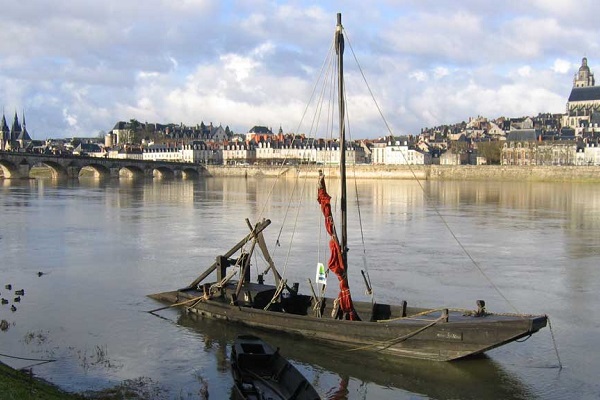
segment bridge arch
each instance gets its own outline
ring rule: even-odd
[[[198,164],[168,162],[170,161],[150,161],[134,159],[116,159],[104,157],[100,158],[92,157],[55,154],[27,153],[0,151],[0,176],[13,179],[24,178],[29,178],[33,167],[42,166],[48,169],[53,178],[78,178],[87,175],[81,171],[92,169],[95,177],[109,176],[113,178],[126,178],[149,177],[157,176],[163,178],[172,177],[176,178],[191,179],[206,175],[206,167]]]
[[[119,178],[133,179],[137,179],[145,177],[144,176],[144,170],[138,167],[134,166],[125,166],[119,169]]]
[[[6,160],[0,160],[0,168],[2,171],[4,177],[9,179],[12,178],[16,178],[20,177],[18,166],[11,162]]]
[[[45,160],[31,166],[43,166],[49,168],[51,172],[52,179],[63,179],[69,176],[67,168],[64,167],[57,162]]]
[[[159,167],[153,169],[153,177],[161,179],[173,179],[175,176],[175,172],[171,169],[167,167]]]
[[[182,171],[182,178],[185,179],[189,180],[198,179],[200,175],[200,174],[196,169],[190,168],[184,168]]]
[[[92,171],[94,178],[98,178],[102,179],[110,177],[111,171],[110,173],[110,169],[103,165],[91,163],[87,165],[83,167],[82,167],[79,173],[79,177],[81,177],[83,171],[86,170]]]

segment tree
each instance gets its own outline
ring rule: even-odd
[[[457,154],[461,154],[466,153],[470,146],[468,142],[466,141],[450,141],[449,144],[449,148],[453,153]]]
[[[477,144],[478,154],[481,156],[486,158],[488,164],[496,164],[496,165],[500,164],[503,144],[505,142],[497,141],[491,141],[489,142],[478,142]]]
[[[136,144],[141,142],[140,122],[135,119],[131,119],[129,123],[129,128],[127,133],[127,137],[125,143]]]

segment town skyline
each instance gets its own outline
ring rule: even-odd
[[[588,57],[592,69],[599,65],[600,38],[593,16],[600,8],[595,2],[576,7],[567,2],[530,1],[499,6],[495,4],[436,2],[434,6],[418,2],[365,4],[358,2],[334,2],[324,5],[284,1],[271,3],[214,2],[207,0],[177,4],[159,3],[147,8],[130,2],[79,2],[76,6],[64,4],[30,6],[15,4],[3,7],[0,18],[4,26],[0,48],[0,103],[8,117],[14,111],[27,116],[28,128],[33,138],[91,136],[110,129],[110,124],[120,120],[220,124],[240,133],[255,125],[295,129],[332,36],[336,12],[342,12],[349,42],[395,135],[416,134],[421,128],[464,121],[470,116],[513,117],[564,112],[572,78],[582,57]],[[369,111],[360,108],[351,116],[358,136],[376,135],[384,129],[373,128],[378,117],[375,107]],[[348,68],[349,81],[359,76],[356,69]],[[364,91],[349,93],[349,104],[353,97],[362,98]]]

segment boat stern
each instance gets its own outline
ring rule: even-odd
[[[532,334],[537,332],[541,329],[547,326],[548,322],[548,316],[546,315],[542,315],[538,316],[533,316],[530,321],[530,326],[529,333]]]

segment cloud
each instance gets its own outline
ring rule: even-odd
[[[584,0],[583,7],[574,7],[567,1],[548,2],[535,0],[498,5],[472,0],[459,2],[440,0],[432,4],[411,0],[398,4],[388,1],[370,4],[353,0],[322,3],[194,0],[134,2],[110,0],[102,2],[83,0],[70,4],[31,0],[25,5],[14,2],[3,5],[0,16],[0,98],[6,111],[25,110],[29,129],[35,137],[60,136],[94,136],[100,131],[109,131],[118,120],[136,119],[150,122],[221,123],[243,133],[255,124],[296,129],[333,39],[336,12],[341,9],[347,38],[346,55],[348,83],[361,83],[363,73],[386,118],[398,133],[418,133],[423,126],[455,123],[477,114],[489,117],[562,112],[582,56],[588,57],[592,71],[600,65],[600,34],[594,17],[600,10],[600,3]],[[355,104],[353,124],[359,134],[370,138],[381,133],[381,124],[367,89],[347,87]],[[360,70],[354,64],[354,55],[359,59]]]
[[[424,82],[428,80],[428,76],[426,72],[422,71],[414,71],[408,76],[418,82]]]
[[[552,69],[555,73],[560,74],[564,74],[568,73],[577,69],[577,66],[574,65],[570,62],[566,60],[562,59],[556,59],[553,64]]]
[[[76,116],[71,114],[67,108],[63,109],[63,117],[67,124],[72,127],[76,128],[77,126],[77,118]]]
[[[433,73],[434,75],[434,79],[438,80],[443,78],[449,75],[450,73],[449,69],[445,67],[439,66],[435,68]]]

